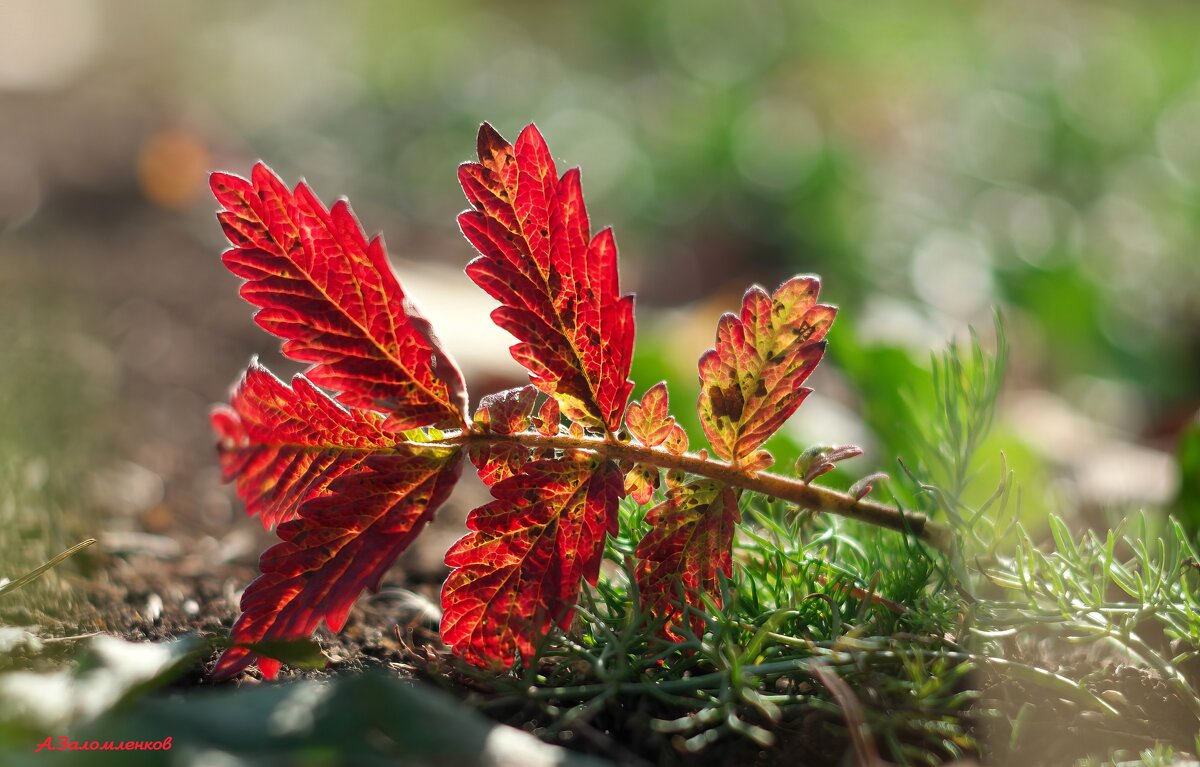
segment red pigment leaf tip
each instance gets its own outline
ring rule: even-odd
[[[223,208],[217,215],[232,246],[222,257],[228,269],[246,281],[240,295],[260,308],[254,319],[261,327],[284,339],[283,353],[298,361],[312,364],[306,375],[314,383],[334,391],[343,404],[388,412],[390,427],[400,430],[421,426],[463,424],[467,411],[465,386],[458,367],[441,346],[428,323],[407,298],[388,261],[381,237],[368,240],[344,199],[328,210],[303,182],[293,192],[261,162],[254,167],[250,180],[223,173],[213,173],[210,186]]]
[[[478,133],[478,162],[463,163],[458,178],[473,209],[459,215],[461,231],[481,255],[467,266],[467,276],[501,304],[491,315],[494,322],[519,340],[511,349],[512,357],[529,371],[532,384],[557,400],[564,415],[577,423],[616,432],[633,385],[628,379],[634,343],[633,296],[620,294],[615,241],[609,228],[592,236],[577,168],[559,176],[546,143],[534,124],[526,127],[512,145],[485,122]]]

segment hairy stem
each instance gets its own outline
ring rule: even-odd
[[[652,465],[669,470],[678,470],[793,503],[805,509],[830,513],[910,534],[938,548],[946,549],[951,535],[946,528],[928,519],[924,514],[904,510],[868,499],[857,499],[852,495],[828,488],[810,484],[798,479],[760,471],[749,471],[726,462],[691,453],[678,455],[661,448],[651,448],[623,441],[593,437],[547,436],[537,432],[506,434],[477,431],[446,435],[441,445],[518,443],[527,447],[588,451],[608,458]]]

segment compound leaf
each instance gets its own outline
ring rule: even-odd
[[[468,661],[484,667],[511,666],[518,652],[527,659],[535,653],[537,642],[556,624],[565,628],[570,623],[583,580],[596,584],[606,535],[617,533],[617,507],[622,494],[622,474],[611,461],[583,453],[569,453],[559,459],[543,459],[527,463],[519,473],[492,486],[493,501],[470,512],[466,524],[473,531],[458,541],[446,555],[446,563],[454,569],[443,587],[442,639]]]
[[[635,555],[638,560],[635,575],[643,610],[664,620],[663,634],[673,641],[683,641],[685,637],[678,632],[685,619],[683,604],[702,609],[701,594],[706,593],[720,605],[719,573],[732,574],[732,544],[734,529],[740,518],[736,492],[731,487],[711,480],[701,480],[670,489],[666,501],[647,512],[646,523],[652,527],[639,543]],[[699,615],[693,615],[689,624],[695,633],[702,634],[703,622]]]
[[[457,480],[461,465],[459,449],[424,446],[418,452],[406,444],[404,435],[389,431],[381,414],[344,408],[299,375],[289,387],[260,366],[253,364],[232,397],[231,406],[214,412],[214,424],[223,441],[220,447],[224,471],[235,480],[249,511],[262,513],[264,520],[281,521],[276,530],[282,541],[266,551],[259,562],[262,575],[247,588],[241,600],[242,613],[231,630],[232,647],[221,656],[213,672],[217,678],[231,676],[257,661],[264,676],[274,677],[280,663],[252,650],[262,642],[284,642],[309,636],[323,620],[334,631],[340,630],[355,599],[366,588],[376,588],[384,573],[430,520]]]
[[[231,272],[246,280],[240,295],[259,308],[254,320],[266,330],[285,339],[283,353],[300,362],[313,363],[306,376],[313,382],[338,393],[337,399],[348,406],[379,409],[390,414],[389,427],[400,430],[433,424],[463,424],[467,412],[466,395],[461,373],[402,289],[388,261],[381,238],[366,239],[347,202],[340,200],[327,210],[304,182],[291,191],[265,164],[255,164],[250,181],[224,172],[211,174],[211,189],[224,209],[217,215],[232,246],[222,258]]]
[[[529,370],[532,384],[558,401],[565,416],[581,424],[616,432],[633,384],[628,380],[634,343],[633,296],[620,294],[615,241],[609,228],[592,237],[577,168],[559,176],[544,139],[534,125],[527,126],[512,145],[485,122],[478,135],[478,161],[461,165],[458,178],[473,209],[460,214],[458,221],[464,234],[480,254],[465,270],[473,281],[502,304],[491,315],[494,322],[521,341],[510,348],[513,358]]]
[[[816,303],[821,283],[814,277],[795,277],[781,285],[772,296],[756,285],[745,293],[739,316],[728,312],[719,319],[715,348],[702,355],[699,362],[701,392],[698,407],[702,427],[716,455],[736,462],[759,447],[792,415],[811,390],[801,386],[823,356],[825,345],[823,340],[836,314],[836,307]]]

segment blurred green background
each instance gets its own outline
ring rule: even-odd
[[[1200,5],[1190,2],[1121,3],[1084,1],[855,3],[833,0],[533,2],[151,2],[147,0],[8,0],[0,4],[0,576],[13,576],[83,536],[106,534],[109,549],[190,535],[223,543],[240,514],[217,478],[206,414],[255,351],[286,373],[219,261],[222,242],[204,180],[210,168],[245,173],[261,157],[291,182],[305,176],[325,200],[349,195],[367,231],[384,231],[400,276],[466,369],[474,397],[521,380],[502,335],[487,326],[488,301],[460,272],[473,253],[456,229],[454,215],[465,206],[453,169],[473,152],[475,127],[487,119],[509,137],[536,120],[564,168],[580,164],[593,225],[616,227],[625,287],[638,293],[637,393],[665,377],[695,445],[695,358],[711,344],[716,320],[752,281],[771,287],[796,272],[821,274],[824,299],[843,307],[814,394],[773,445],[783,460],[812,442],[860,442],[869,450],[850,471],[892,470],[907,448],[900,394],[926,374],[928,353],[976,325],[988,336],[994,306],[1006,317],[1013,363],[995,438],[1019,471],[1032,509],[1068,494],[1084,509],[1170,503],[1181,477],[1169,454],[1200,403]]]

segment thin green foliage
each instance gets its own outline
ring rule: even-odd
[[[782,503],[747,494],[743,502],[743,524],[736,541],[734,578],[722,580],[720,600],[708,599],[700,634],[683,622],[684,642],[671,644],[659,638],[659,626],[638,608],[632,551],[645,531],[644,510],[627,501],[622,508],[619,534],[607,544],[605,577],[584,599],[573,631],[551,633],[538,656],[500,681],[464,667],[459,670],[491,688],[485,707],[544,722],[543,737],[553,737],[594,727],[629,727],[611,720],[631,710],[649,713],[645,737],[670,743],[681,754],[700,752],[715,741],[733,736],[763,749],[776,743],[776,731],[815,713],[828,743],[848,742],[848,725],[841,705],[817,677],[817,664],[869,698],[863,709],[865,731],[880,734],[888,757],[904,764],[934,764],[975,750],[961,714],[973,697],[962,685],[970,659],[941,654],[941,638],[954,623],[953,601],[928,584],[939,579],[935,554],[914,555],[915,542],[898,534],[834,517],[799,515]]]
[[[1111,658],[1152,669],[1168,685],[1191,712],[1200,718],[1200,694],[1180,667],[1200,656],[1200,611],[1197,604],[1197,553],[1182,524],[1142,512],[1127,515],[1114,529],[1101,533],[1093,530],[1071,531],[1068,508],[1046,517],[1050,539],[1035,537],[1020,523],[1020,489],[1002,454],[992,477],[980,474],[980,447],[986,439],[1001,386],[1007,350],[1002,324],[997,320],[995,352],[988,355],[974,332],[969,347],[953,347],[933,359],[934,417],[924,419],[909,413],[911,423],[925,423],[918,439],[922,460],[904,474],[929,510],[944,513],[955,533],[956,549],[951,564],[964,613],[958,643],[976,655],[1002,658],[1020,652],[1020,640],[1053,638],[1060,641],[1060,658],[1077,651],[1068,648],[1094,643],[1103,645]],[[1086,678],[1066,678],[1049,667],[1026,666],[1021,677],[1106,716],[1119,716],[1117,711],[1093,695]],[[968,502],[968,489],[975,483],[990,483],[993,490],[979,503]],[[1013,722],[1014,737],[1019,727],[1018,716]],[[1128,723],[1129,711],[1119,712]]]
[[[638,609],[633,554],[647,528],[644,509],[627,500],[621,509],[619,534],[607,543],[604,577],[586,596],[573,629],[547,635],[538,655],[500,680],[465,667],[459,670],[489,690],[485,707],[542,723],[541,735],[551,739],[605,731],[632,732],[687,756],[729,737],[767,749],[798,722],[818,722],[831,759],[851,751],[901,764],[927,764],[980,755],[979,724],[1010,733],[1008,753],[1017,753],[1027,730],[1047,714],[1029,701],[1017,711],[977,705],[981,677],[1005,678],[1102,719],[1131,723],[1130,711],[1099,694],[1098,679],[1067,672],[1050,657],[1040,660],[1022,649],[1023,639],[1058,639],[1068,653],[1079,644],[1100,647],[1125,661],[1152,669],[1200,717],[1200,695],[1181,667],[1200,656],[1197,552],[1180,524],[1137,513],[1109,533],[1073,532],[1062,514],[1048,517],[1049,539],[1035,539],[1020,523],[1020,489],[1003,456],[985,455],[1009,349],[998,318],[993,352],[977,336],[932,358],[932,397],[909,396],[914,410],[903,417],[914,426],[912,456],[891,491],[950,522],[956,543],[949,552],[933,550],[910,537],[836,517],[807,513],[784,502],[746,493],[734,549],[735,571],[705,603],[698,632],[683,620],[684,641],[673,644],[659,638],[661,627]]]
[[[1018,516],[1019,500],[1013,473],[1009,471],[1002,453],[995,488],[983,503],[971,507],[965,498],[972,483],[983,480],[977,471],[981,462],[980,450],[991,430],[1009,353],[1003,322],[998,313],[994,322],[994,350],[988,353],[975,329],[970,330],[970,343],[965,346],[953,343],[943,352],[930,357],[931,401],[910,388],[904,399],[909,409],[906,421],[912,425],[910,440],[918,460],[914,467],[902,462],[905,477],[915,486],[915,496],[928,513],[941,513],[952,523],[960,546],[960,558],[976,556],[984,551],[993,552],[1006,538]]]
[[[1200,720],[1200,692],[1178,667],[1200,655],[1200,601],[1196,595],[1200,585],[1195,547],[1180,524],[1173,517],[1159,523],[1139,512],[1102,536],[1091,529],[1078,536],[1071,533],[1060,518],[1051,518],[1055,548],[1045,551],[1024,534],[1011,558],[1001,559],[982,573],[1003,592],[999,597],[978,602],[972,611],[976,633],[988,640],[1001,639],[1013,632],[1031,629],[1076,644],[1099,642],[1108,645],[1117,656],[1155,670]],[[1148,642],[1148,636],[1165,637],[1166,642]]]

